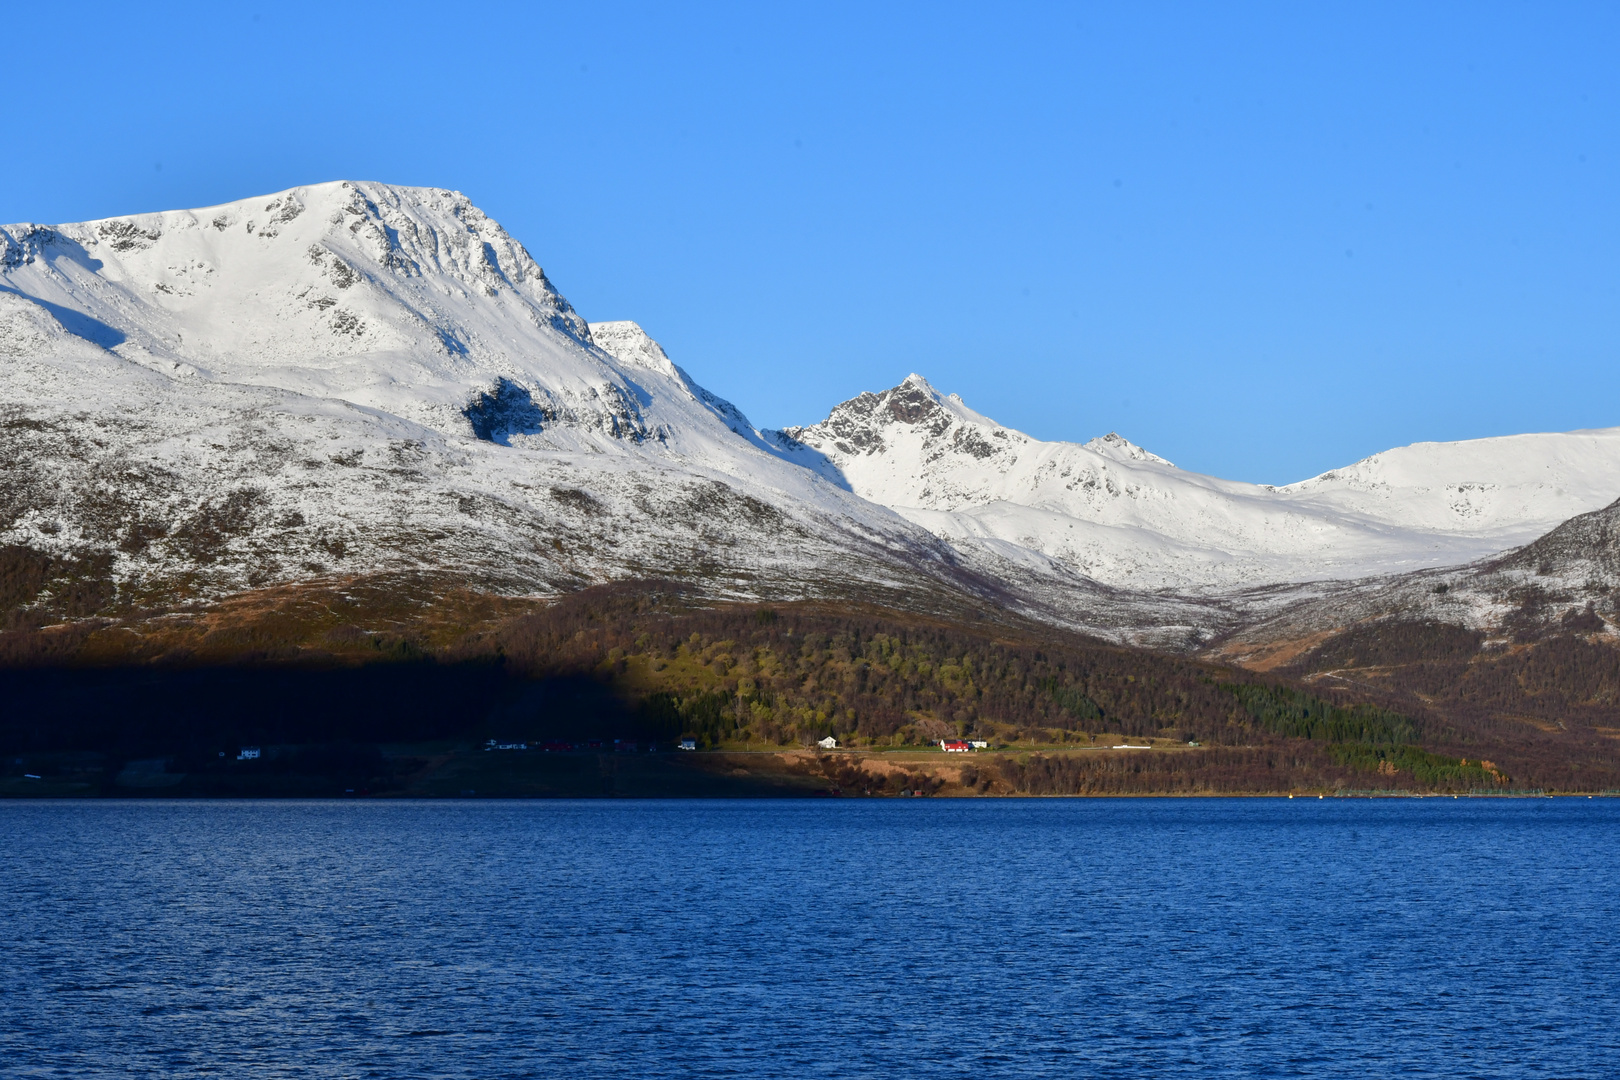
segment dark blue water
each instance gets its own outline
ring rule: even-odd
[[[1620,1075],[1620,876],[1614,860],[1620,801],[1316,801],[1258,800],[456,803],[0,803],[0,1072],[16,1076],[601,1077],[1261,1076],[1610,1077]]]

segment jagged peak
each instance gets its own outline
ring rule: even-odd
[[[996,428],[1001,427],[996,422],[971,409],[957,393],[941,394],[923,375],[913,372],[893,388],[877,392],[865,392],[834,407],[829,417],[859,415],[870,416],[882,423],[918,424],[944,411],[960,421]]]

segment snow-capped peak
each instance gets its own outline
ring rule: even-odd
[[[9,287],[65,317],[64,324],[124,358],[165,373],[273,387],[375,408],[452,435],[472,435],[500,442],[525,439],[558,449],[622,450],[628,443],[688,453],[735,435],[752,436],[741,413],[695,385],[634,322],[602,323],[594,333],[554,287],[528,251],[460,192],[340,180],[199,210],[175,211],[69,225],[0,227],[0,260]]]

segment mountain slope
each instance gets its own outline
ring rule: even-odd
[[[1567,521],[1527,546],[1468,566],[1434,569],[1370,581],[1329,584],[1307,592],[1272,597],[1272,608],[1205,650],[1211,660],[1294,676],[1320,687],[1374,699],[1413,715],[1427,715],[1450,726],[1456,754],[1478,757],[1480,745],[1511,760],[1541,759],[1538,785],[1568,789],[1609,786],[1593,782],[1594,770],[1612,768],[1620,738],[1620,525],[1620,502]]]
[[[1365,634],[1373,627],[1419,624],[1459,628],[1477,636],[1477,645],[1507,647],[1575,633],[1620,645],[1620,604],[1620,500],[1602,509],[1570,518],[1530,544],[1465,566],[1445,567],[1358,582],[1330,583],[1317,589],[1271,597],[1271,608],[1220,645],[1223,658],[1264,659],[1267,665],[1288,659],[1329,635],[1351,631]]]
[[[1471,561],[1524,543],[1567,517],[1602,506],[1620,494],[1620,429],[1409,446],[1377,455],[1344,469],[1282,488],[1225,481],[1183,470],[1113,434],[1083,444],[1043,442],[997,424],[914,375],[888,392],[861,395],[835,408],[826,421],[780,434],[786,453],[960,546],[1008,544],[1029,548],[1100,582],[1127,588],[1217,591],[1281,582],[1354,578]]]

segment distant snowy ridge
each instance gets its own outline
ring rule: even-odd
[[[961,546],[993,541],[1029,548],[1098,581],[1135,589],[1222,590],[1281,582],[1353,578],[1468,562],[1528,542],[1573,515],[1605,506],[1620,494],[1620,429],[1421,444],[1380,453],[1352,466],[1283,488],[1226,481],[1182,470],[1113,433],[1086,443],[1043,442],[996,423],[913,375],[892,390],[861,395],[836,407],[824,422],[782,432],[783,451]]]

